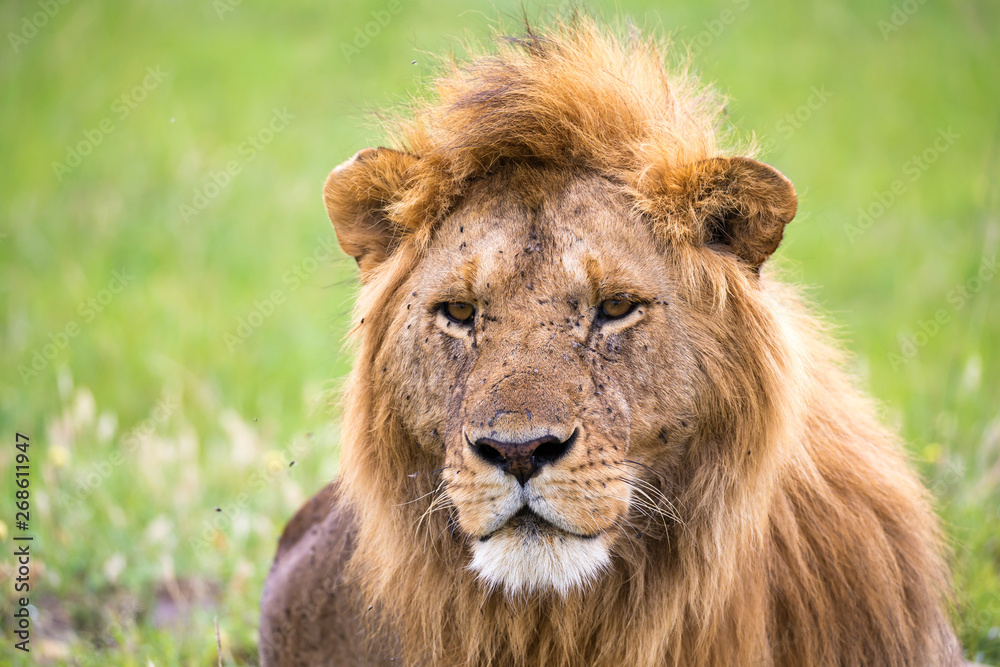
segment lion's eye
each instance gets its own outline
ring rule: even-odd
[[[469,324],[475,313],[475,308],[471,304],[460,302],[452,302],[450,303],[442,304],[442,311],[448,319],[456,323],[463,324]]]
[[[632,311],[636,304],[635,302],[624,300],[609,299],[604,301],[600,304],[600,314],[607,319],[618,319],[624,317]]]

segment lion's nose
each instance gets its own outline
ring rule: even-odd
[[[481,438],[469,444],[479,457],[514,476],[522,486],[542,467],[558,460],[568,452],[576,438],[576,430],[568,439],[563,440],[551,435],[524,442],[503,442],[487,438]]]

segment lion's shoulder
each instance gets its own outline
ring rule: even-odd
[[[334,480],[308,500],[296,513],[285,527],[279,540],[275,563],[281,560],[284,554],[295,547],[309,531],[316,531],[329,522],[333,524],[324,528],[328,533],[331,528],[336,532],[348,530],[353,523],[353,515],[348,507],[339,500],[339,480]]]
[[[356,548],[356,521],[350,506],[341,500],[339,483],[335,480],[311,498],[294,516],[281,535],[276,556],[264,587],[260,635],[260,652],[265,665],[319,664],[333,658],[335,664],[349,665],[360,664],[362,657],[357,653],[364,633],[358,593],[345,576],[346,564]]]

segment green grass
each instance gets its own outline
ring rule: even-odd
[[[519,2],[400,0],[399,11],[359,53],[344,56],[357,28],[393,3],[241,3],[202,2],[68,3],[15,52],[7,36],[0,57],[0,420],[3,536],[0,664],[25,659],[12,649],[13,445],[16,430],[31,435],[34,633],[32,661],[86,665],[214,665],[216,616],[227,665],[254,662],[259,596],[278,533],[291,511],[337,472],[337,415],[327,407],[351,361],[341,348],[356,284],[353,263],[339,254],[311,263],[331,239],[319,192],[327,171],[360,148],[380,143],[366,110],[400,100],[431,73],[427,52],[439,52],[467,33],[482,36],[497,13],[518,14]],[[878,22],[891,20],[892,9],[865,2],[786,3],[770,0],[669,3],[623,0],[604,14],[628,14],[638,24],[697,44],[699,70],[731,95],[730,118],[769,147],[764,157],[793,179],[800,191],[800,213],[775,261],[790,278],[803,284],[841,330],[861,380],[885,406],[885,419],[903,432],[919,472],[932,490],[954,550],[958,628],[970,658],[1000,663],[1000,282],[972,278],[1000,249],[1000,76],[999,7],[989,2],[926,3],[885,39]],[[0,7],[1,34],[20,33],[40,5],[10,1]],[[61,179],[52,166],[103,123],[100,143]],[[857,233],[858,207],[868,207],[902,178],[901,194],[868,228]],[[946,321],[902,362],[900,338],[914,335],[940,309]],[[906,164],[950,128],[958,136],[922,171]],[[295,116],[256,150],[240,145],[268,125],[276,109]],[[241,169],[210,201],[195,198],[230,161]],[[131,109],[119,100],[142,84],[149,67],[165,72]],[[67,336],[65,349],[43,347],[61,332]],[[257,325],[240,338],[241,319]],[[207,204],[195,216],[181,206]],[[714,23],[728,8],[730,23]]]

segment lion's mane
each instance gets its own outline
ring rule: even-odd
[[[582,665],[888,665],[943,664],[959,656],[946,616],[948,585],[940,538],[924,489],[907,469],[897,439],[879,423],[873,407],[842,372],[840,355],[792,290],[762,275],[759,283],[735,264],[683,249],[706,239],[716,202],[689,166],[720,154],[721,99],[680,66],[667,73],[662,46],[634,35],[617,38],[585,18],[558,24],[550,32],[511,39],[463,64],[448,61],[431,99],[417,101],[391,132],[394,147],[420,158],[402,177],[390,168],[364,184],[370,200],[358,202],[359,184],[343,179],[326,190],[328,207],[375,206],[398,232],[399,244],[383,261],[361,265],[365,280],[356,312],[357,363],[347,386],[343,422],[341,496],[356,518],[357,546],[347,571],[363,592],[370,636],[394,639],[405,664]],[[439,480],[406,431],[376,358],[394,340],[393,311],[405,304],[399,288],[430,242],[432,231],[467,184],[509,162],[591,170],[624,185],[637,209],[674,246],[684,305],[693,311],[701,347],[698,362],[710,390],[681,478],[651,479],[682,508],[682,522],[628,544],[605,577],[564,599],[544,594],[511,599],[483,589],[468,570],[468,555],[449,529],[447,512],[430,512]],[[746,247],[741,254],[767,256],[774,248]]]

